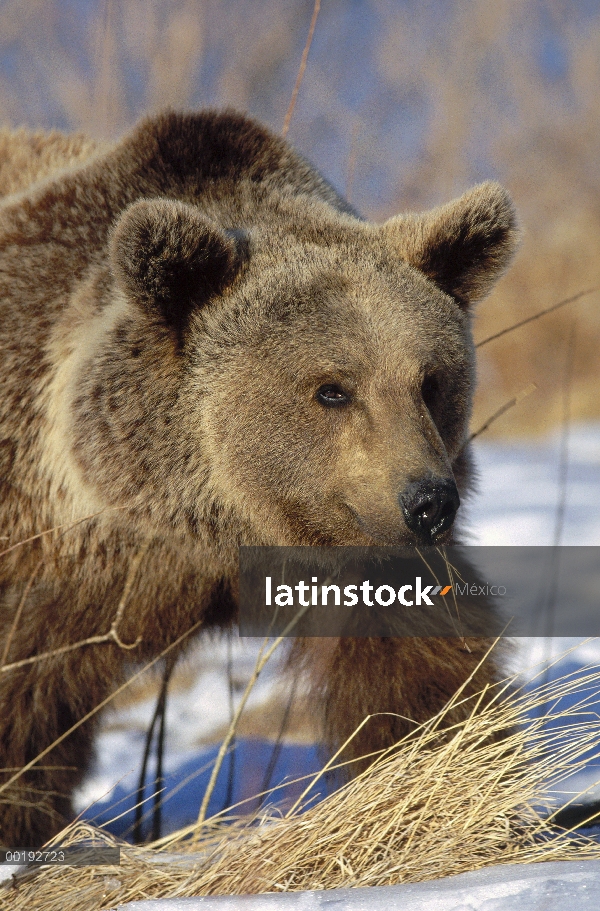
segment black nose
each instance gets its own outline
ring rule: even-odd
[[[452,526],[460,503],[458,492],[454,479],[427,478],[410,484],[400,496],[399,500],[407,526],[412,531],[426,544],[432,544],[437,536]]]

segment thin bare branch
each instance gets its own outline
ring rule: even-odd
[[[274,652],[295,626],[308,609],[309,605],[300,609],[287,625],[281,635],[277,637],[268,649],[264,651],[268,638],[264,641],[257,658],[253,672],[231,722],[226,735],[221,744],[200,808],[197,823],[199,827],[204,823],[209,802],[213,792],[219,772],[243,711],[253,688],[264,667]]]
[[[295,107],[298,94],[304,75],[315,28],[320,8],[320,0],[315,0],[313,11],[308,34],[295,83],[289,105],[286,113],[282,130],[282,136],[285,138],[288,132]]]
[[[41,538],[58,531],[69,531],[84,522],[98,517],[107,511],[107,509],[102,509],[97,512],[85,516],[72,522],[57,525],[17,542],[6,549],[0,552],[0,557],[7,555],[16,549]],[[129,508],[124,506],[110,507],[111,511]]]
[[[466,443],[470,443],[484,432],[499,418],[525,398],[535,391],[537,387],[536,383],[531,383],[503,405],[487,419],[485,423],[476,431],[471,434]]]
[[[567,353],[564,371],[562,405],[562,418],[559,471],[559,494],[556,515],[553,546],[557,548],[560,544],[563,530],[566,507],[569,463],[569,437],[571,421],[572,389],[575,360],[577,319],[573,318],[567,344]]]
[[[0,786],[0,794],[9,788],[22,775],[37,765],[38,761],[44,757],[82,725],[101,710],[160,660],[175,649],[188,637],[202,626],[203,620],[199,620],[189,629],[163,650],[158,656],[150,661],[141,669],[74,724],[51,744],[20,769],[8,780]]]
[[[118,634],[118,627],[122,619],[131,588],[141,562],[148,550],[151,541],[146,540],[131,560],[124,588],[115,616],[107,633],[97,635],[45,652],[39,653],[31,657],[0,666],[0,673],[11,671],[47,659],[56,657],[90,645],[104,644],[113,641],[121,648],[125,650],[131,650],[137,647],[142,639],[139,635],[133,643],[124,643]],[[39,564],[26,587],[17,611],[17,618],[28,593],[34,576],[37,571]],[[8,653],[12,634],[16,626],[14,622],[7,645],[4,650],[4,658]]]
[[[4,667],[7,660],[14,635],[19,623],[22,612],[34,580],[44,561],[40,560],[34,568],[23,592],[4,646],[2,657],[0,659],[0,670]]]
[[[515,330],[565,306],[578,300],[583,297],[597,292],[600,288],[592,288],[580,292],[530,316],[492,335],[477,343],[475,347],[479,348]]]

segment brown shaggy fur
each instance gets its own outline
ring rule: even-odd
[[[240,544],[412,544],[397,498],[409,483],[431,474],[455,478],[463,492],[470,476],[465,446],[475,374],[469,309],[507,266],[515,245],[515,220],[510,200],[499,186],[487,183],[431,214],[398,217],[379,227],[362,221],[319,174],[283,141],[243,115],[166,113],[146,120],[114,147],[99,150],[83,137],[0,134],[0,188],[7,196],[0,207],[0,535],[0,656],[10,636],[9,663],[108,632],[124,589],[132,557],[146,546],[118,631],[123,643],[140,642],[131,652],[112,642],[84,647],[0,674],[0,759],[5,781],[105,697],[121,681],[125,661],[152,658],[200,619],[206,627],[231,623],[236,611],[237,549]],[[456,640],[303,640],[295,656],[314,682],[332,741],[344,739],[368,712],[391,711],[419,721],[436,712],[475,666],[487,643],[474,641],[469,652]],[[84,725],[0,795],[0,842],[38,846],[70,815],[70,794],[90,758],[94,725]],[[366,728],[356,750],[374,749],[392,742],[409,722],[382,719]],[[321,384],[341,385],[351,398],[345,407],[326,408],[314,396]],[[423,379],[436,377],[424,404]],[[496,674],[489,663],[474,686]]]

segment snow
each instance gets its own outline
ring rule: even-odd
[[[560,460],[561,436],[556,433],[540,442],[501,443],[475,442],[476,464],[479,476],[478,493],[466,504],[467,526],[470,542],[483,545],[553,545],[557,508],[560,495]],[[568,450],[567,501],[560,543],[564,545],[600,545],[600,427],[596,424],[576,426],[568,435]]]
[[[562,911],[568,906],[581,911],[596,911],[600,905],[600,861],[571,861],[521,865],[508,865],[492,867],[440,880],[397,886],[270,894],[256,896],[150,900],[119,905],[117,911],[243,911],[310,911],[317,909],[336,911],[514,911],[519,908],[525,911]]]
[[[196,818],[203,790],[207,783],[223,729],[229,721],[229,695],[226,671],[228,643],[221,639],[208,639],[197,644],[186,658],[186,666],[195,668],[190,686],[169,693],[166,727],[166,751],[164,769],[168,789],[180,788],[166,807],[166,830],[170,831],[191,823]],[[127,838],[133,820],[130,810],[137,785],[145,744],[145,737],[155,709],[155,696],[151,695],[116,711],[109,710],[104,717],[102,729],[96,743],[96,757],[93,769],[76,793],[75,806],[78,813],[100,825],[106,824],[116,816],[125,813],[114,825],[107,827],[115,834]],[[236,679],[242,691],[253,670],[260,645],[258,641],[234,639],[231,647]],[[271,697],[275,683],[276,664],[267,664],[251,694],[245,711],[259,710]],[[227,761],[209,810],[216,813],[222,808],[229,766]],[[238,787],[234,796],[238,799],[255,794],[261,787],[251,789],[255,779],[243,791]],[[190,777],[189,785],[181,790],[181,783]]]
[[[475,462],[478,476],[477,491],[464,505],[468,541],[473,544],[501,546],[548,546],[554,544],[557,519],[557,504],[560,498],[560,463],[561,435],[555,432],[549,438],[534,442],[476,442],[475,447]],[[600,545],[600,424],[578,425],[570,431],[568,438],[568,464],[566,505],[560,537],[560,545]],[[567,664],[583,666],[600,663],[600,641],[588,641],[577,638],[531,639],[520,638],[516,643],[515,669],[527,676],[534,676],[546,661],[566,656],[553,670],[552,677],[560,676]],[[575,650],[571,655],[564,655],[568,650]]]

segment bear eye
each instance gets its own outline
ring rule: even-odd
[[[316,399],[323,405],[327,407],[336,407],[348,404],[351,396],[336,384],[324,384],[316,391]]]
[[[439,380],[435,374],[429,374],[423,379],[421,389],[421,395],[424,403],[430,412],[434,409],[439,393]]]

